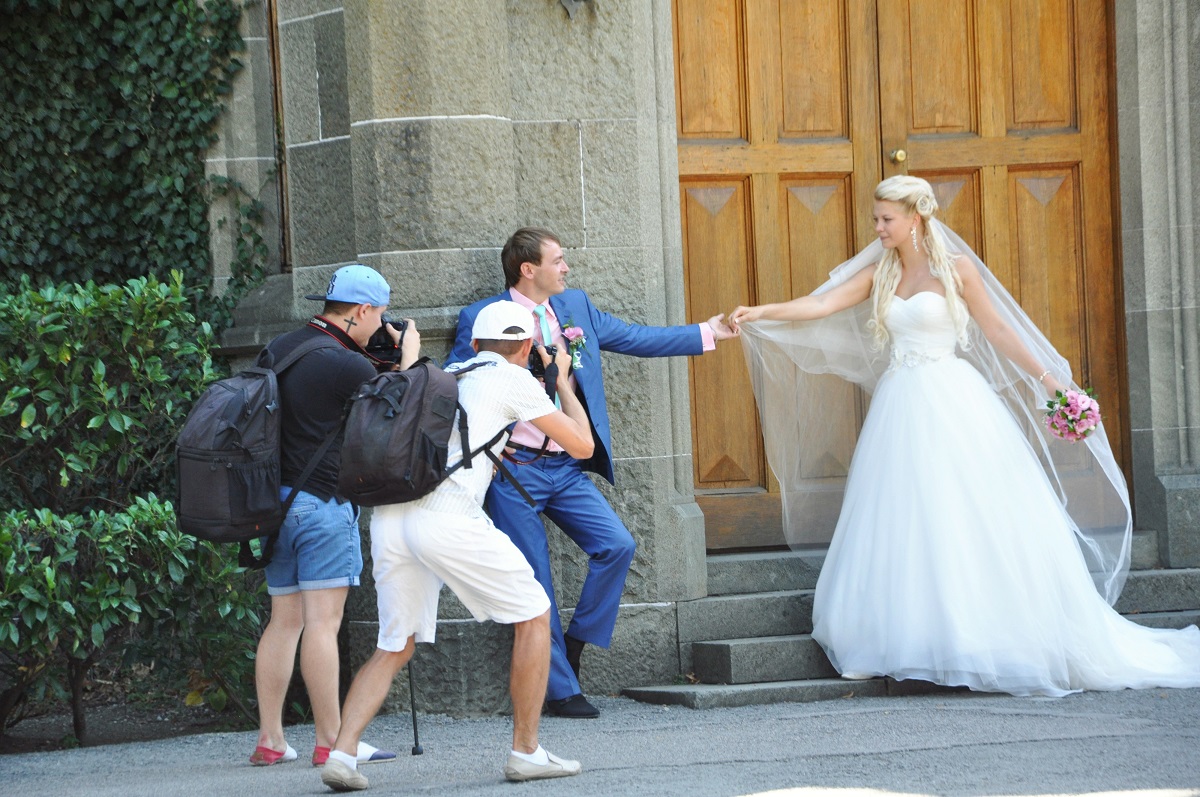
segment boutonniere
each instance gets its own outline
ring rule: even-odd
[[[571,356],[572,360],[572,370],[578,370],[582,368],[581,361],[582,350],[586,346],[587,340],[583,330],[576,326],[572,322],[568,321],[562,325],[562,333],[567,342],[568,352]]]

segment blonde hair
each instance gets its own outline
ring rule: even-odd
[[[939,207],[931,186],[926,180],[906,175],[896,175],[880,182],[874,192],[874,200],[895,202],[907,213],[921,216],[923,236],[920,243],[928,254],[931,274],[944,286],[950,316],[954,324],[958,341],[965,349],[968,345],[967,328],[969,313],[961,297],[962,283],[949,253],[941,237],[934,233],[929,222]],[[867,327],[872,330],[877,345],[883,349],[889,338],[886,321],[901,274],[901,259],[896,249],[889,249],[884,252],[873,277],[872,296],[872,316]]]

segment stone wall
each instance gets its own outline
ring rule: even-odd
[[[598,306],[630,321],[648,324],[685,323],[677,188],[670,7],[666,0],[612,0],[577,5],[572,16],[558,0],[409,0],[397,2],[309,0],[277,4],[290,272],[277,275],[244,302],[224,342],[232,351],[251,352],[274,335],[299,323],[314,308],[300,297],[322,289],[334,269],[351,261],[379,268],[393,287],[393,309],[415,319],[427,353],[439,358],[447,353],[459,307],[504,288],[498,250],[514,229],[528,224],[549,227],[561,235],[571,269],[570,285],[587,290]],[[668,681],[679,673],[674,602],[706,595],[703,519],[692,498],[687,361],[643,360],[606,354],[604,364],[614,442],[617,489],[597,480],[638,542],[612,649],[585,653],[584,689],[614,694],[620,687]],[[421,650],[415,663],[423,708],[454,713],[497,712],[507,707],[508,628],[476,624],[445,589],[437,645]],[[555,579],[566,622],[586,574],[586,557],[548,523]],[[369,587],[355,591],[349,610],[356,658],[374,648],[374,595]]]
[[[1167,567],[1200,567],[1200,295],[1200,231],[1195,222],[1200,209],[1200,77],[1200,6],[1188,0],[1146,0],[1135,3],[1115,2],[1120,199],[1133,460],[1135,516],[1138,527],[1156,532],[1160,563]]]

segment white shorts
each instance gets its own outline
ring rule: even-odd
[[[433,643],[435,639],[439,593],[443,583],[448,585],[479,622],[489,620],[507,625],[533,619],[548,611],[551,603],[521,551],[483,515],[473,517],[431,511],[409,503],[375,507],[370,526],[373,569],[379,616],[378,648],[388,651],[401,651],[414,633],[417,642]]]

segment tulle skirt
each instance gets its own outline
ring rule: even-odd
[[[970,364],[953,357],[912,367],[900,366],[880,379],[853,458],[839,521],[816,588],[813,634],[840,673],[864,676],[884,675],[1014,694],[1058,696],[1085,689],[1200,686],[1200,629],[1151,630],[1117,615],[1096,591],[1066,515],[1036,457],[1000,401]]]

